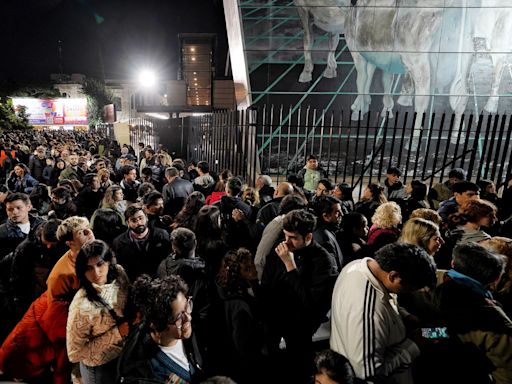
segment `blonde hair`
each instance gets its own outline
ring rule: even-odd
[[[57,229],[56,237],[60,241],[69,241],[73,240],[73,233],[79,228],[85,225],[89,226],[89,222],[87,218],[79,216],[73,216],[66,219],[61,223]]]
[[[434,223],[434,222],[420,218],[412,218],[407,221],[404,226],[400,237],[399,241],[403,243],[418,245],[424,249],[428,252],[428,247],[430,239],[436,235],[440,235],[439,230],[439,226]]]
[[[401,210],[397,203],[393,202],[382,203],[376,210],[372,218],[372,222],[378,227],[388,229],[397,227],[402,221]]]
[[[116,201],[114,200],[114,196],[117,191],[122,190],[122,188],[118,185],[113,185],[109,187],[108,187],[102,200],[101,204],[101,208],[110,208],[115,210],[116,208]]]
[[[434,210],[426,208],[419,208],[414,210],[413,210],[410,216],[411,220],[413,218],[421,218],[430,221],[439,226],[442,224],[442,219],[440,215]]]

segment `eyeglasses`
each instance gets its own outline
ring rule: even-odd
[[[187,301],[185,309],[185,311],[180,312],[175,319],[171,322],[170,321],[170,325],[174,325],[180,331],[183,326],[183,324],[189,321],[190,321],[193,308],[193,302],[192,297],[187,297]]]

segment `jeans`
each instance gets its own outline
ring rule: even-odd
[[[116,382],[117,370],[117,359],[115,359],[103,365],[93,367],[87,366],[80,361],[80,371],[82,378],[83,384],[111,384]]]

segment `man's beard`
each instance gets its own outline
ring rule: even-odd
[[[147,225],[140,225],[131,230],[135,233],[140,235],[140,234],[144,233],[147,228]]]

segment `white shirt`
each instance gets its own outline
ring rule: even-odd
[[[30,231],[30,222],[28,222],[24,224],[17,224],[17,225],[21,230],[24,234],[28,234]]]
[[[188,372],[190,369],[188,359],[185,353],[184,346],[182,340],[178,340],[178,342],[174,345],[169,347],[163,346],[158,347],[172,360]]]

